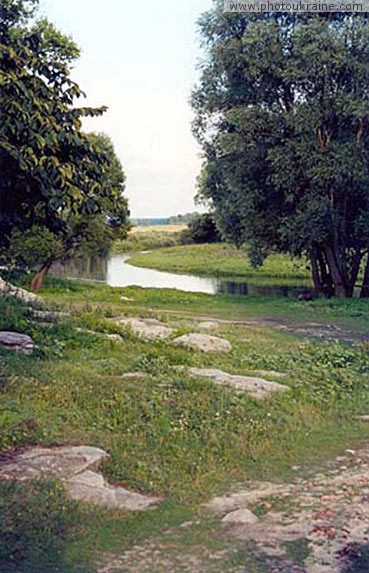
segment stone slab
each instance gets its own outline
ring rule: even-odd
[[[258,378],[247,376],[230,374],[217,369],[203,369],[192,367],[188,369],[191,376],[208,379],[218,385],[227,386],[234,388],[240,392],[246,392],[252,397],[258,399],[264,399],[269,397],[276,392],[285,392],[291,390],[288,386]]]
[[[165,339],[172,335],[173,329],[166,324],[155,319],[131,317],[120,317],[113,319],[116,324],[130,327],[133,333],[140,338],[151,340]]]
[[[102,475],[97,471],[101,461],[107,458],[108,454],[103,449],[86,446],[73,446],[71,447],[47,448],[35,447],[0,458],[0,480],[13,479],[24,481],[31,479],[43,479],[48,478],[61,480],[72,498],[80,501],[98,505],[105,508],[143,511],[158,503],[161,499],[129,491],[125,488],[108,484]]]
[[[34,347],[34,342],[30,336],[16,332],[0,331],[0,347],[2,347],[10,350],[22,352],[26,354],[32,354]]]
[[[206,352],[229,352],[233,349],[229,341],[221,338],[200,333],[190,333],[177,338],[173,342],[175,345],[194,350],[200,350]]]

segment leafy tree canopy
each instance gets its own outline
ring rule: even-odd
[[[204,149],[205,161],[199,181],[199,196],[213,204],[218,224],[224,236],[238,244],[248,243],[255,264],[259,264],[272,248],[295,255],[307,254],[310,258],[316,290],[332,294],[351,296],[369,247],[369,28],[367,16],[350,14],[302,15],[276,13],[243,15],[223,13],[223,3],[215,0],[214,9],[202,16],[200,27],[206,58],[203,63],[201,80],[191,99],[196,115],[194,131]],[[369,294],[369,260],[365,272],[362,295]]]
[[[72,40],[59,32],[47,20],[36,20],[38,0],[0,0],[0,247],[9,249],[12,234],[45,228],[63,244],[64,254],[72,253],[80,245],[87,227],[95,220],[109,224],[110,228],[126,229],[128,215],[127,202],[123,195],[125,177],[110,140],[105,136],[82,133],[82,118],[89,116],[100,116],[107,108],[76,107],[74,102],[84,95],[77,84],[70,79],[70,68],[79,55],[79,50]]]

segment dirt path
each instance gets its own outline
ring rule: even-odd
[[[199,511],[199,519],[165,531],[159,540],[151,539],[132,548],[119,557],[105,556],[98,573],[180,573],[251,573],[264,571],[271,573],[364,573],[369,571],[369,448],[355,451],[349,450],[325,466],[323,470],[309,478],[298,478],[300,468],[296,468],[296,479],[288,484],[253,483],[226,496],[213,499]],[[223,519],[230,515],[248,515],[252,511],[253,523],[231,523]],[[206,542],[201,527],[209,519],[213,519],[212,528],[213,543]]]
[[[335,323],[326,323],[314,322],[279,316],[257,316],[253,317],[248,320],[229,320],[207,315],[195,316],[191,313],[184,311],[173,310],[173,311],[165,309],[160,314],[175,315],[197,322],[206,321],[215,321],[220,324],[224,324],[244,326],[257,326],[273,328],[280,331],[289,332],[317,339],[326,340],[335,340],[352,343],[355,342],[369,342],[369,330],[363,331],[347,328]]]

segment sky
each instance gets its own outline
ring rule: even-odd
[[[47,17],[64,33],[71,36],[81,49],[81,56],[71,75],[88,97],[77,105],[108,106],[108,111],[103,117],[86,120],[83,127],[87,131],[103,132],[110,135],[127,176],[126,190],[132,217],[163,217],[196,210],[193,200],[196,192],[196,178],[201,168],[201,151],[191,133],[192,112],[189,103],[190,94],[199,76],[198,64],[202,54],[196,22],[201,14],[212,6],[212,0],[44,0],[40,0],[40,14]]]

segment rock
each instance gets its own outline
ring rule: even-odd
[[[159,502],[159,498],[150,497],[129,491],[124,488],[111,486],[105,482],[104,478],[99,473],[88,470],[68,480],[67,484],[68,490],[72,498],[81,501],[96,504],[100,506],[112,509],[123,509],[136,511],[140,510],[144,510]]]
[[[152,505],[158,503],[159,499],[128,491],[124,488],[107,484],[102,475],[97,472],[99,465],[108,455],[105,451],[99,448],[84,446],[74,447],[46,448],[35,447],[8,457],[4,457],[4,461],[0,461],[0,479],[15,479],[25,481],[29,479],[52,478],[61,480],[72,498],[78,500],[98,505],[103,507],[132,510],[141,510],[146,509]]]
[[[95,331],[78,327],[76,327],[74,331],[78,332],[104,338],[110,340],[114,342],[122,342],[123,338],[118,334],[109,334]]]
[[[97,468],[103,459],[107,458],[108,454],[103,449],[86,446],[73,446],[71,447],[47,448],[35,447],[15,454],[10,460],[6,460],[5,463],[0,463],[0,478],[28,479],[33,478],[39,478],[44,476],[67,480],[79,473],[89,470],[93,470]]]
[[[272,370],[257,370],[257,374],[262,377],[267,376],[269,376],[273,378],[283,378],[287,376],[287,374],[285,373]]]
[[[230,352],[232,348],[231,344],[227,340],[217,337],[199,333],[190,333],[177,338],[173,342],[173,344],[194,350],[201,350],[205,352]]]
[[[43,304],[43,299],[37,295],[26,290],[15,286],[7,282],[0,278],[0,294],[9,295],[14,297],[24,302],[29,303],[34,303]]]
[[[219,328],[219,323],[214,321],[205,321],[198,324],[198,326],[199,328],[207,330],[214,330],[218,328]]]
[[[254,398],[259,399],[263,399],[267,398],[272,394],[276,392],[285,392],[291,389],[288,386],[273,382],[268,381],[261,378],[257,378],[239,375],[232,375],[217,369],[201,369],[192,367],[187,370],[193,376],[209,379],[216,384],[232,387],[239,391],[247,393]]]
[[[148,340],[164,339],[169,337],[173,333],[173,329],[166,324],[155,319],[122,317],[120,318],[115,318],[114,322],[119,325],[128,326],[132,329],[133,333],[139,337]]]
[[[2,347],[11,350],[23,352],[25,354],[32,354],[34,347],[34,342],[31,337],[27,335],[14,332],[0,331],[0,347]]]
[[[369,422],[369,415],[358,415],[360,416],[355,416],[354,419],[360,421],[365,422]]]
[[[149,375],[147,372],[141,371],[143,372],[140,371],[136,372],[132,372],[126,373],[121,376],[121,378],[126,379],[138,379],[136,378],[144,379],[149,377]]]
[[[101,335],[105,338],[114,342],[122,342],[123,340],[123,338],[118,334],[110,334],[102,333]]]
[[[121,296],[120,299],[121,301],[128,302],[132,302],[133,300],[134,299],[125,296]]]
[[[68,313],[58,312],[43,310],[37,310],[30,307],[27,310],[27,315],[39,321],[47,323],[51,323],[56,322],[60,319],[67,318],[70,316]]]
[[[227,514],[222,520],[223,523],[230,524],[255,525],[259,521],[258,517],[249,510],[247,509],[239,509]]]

